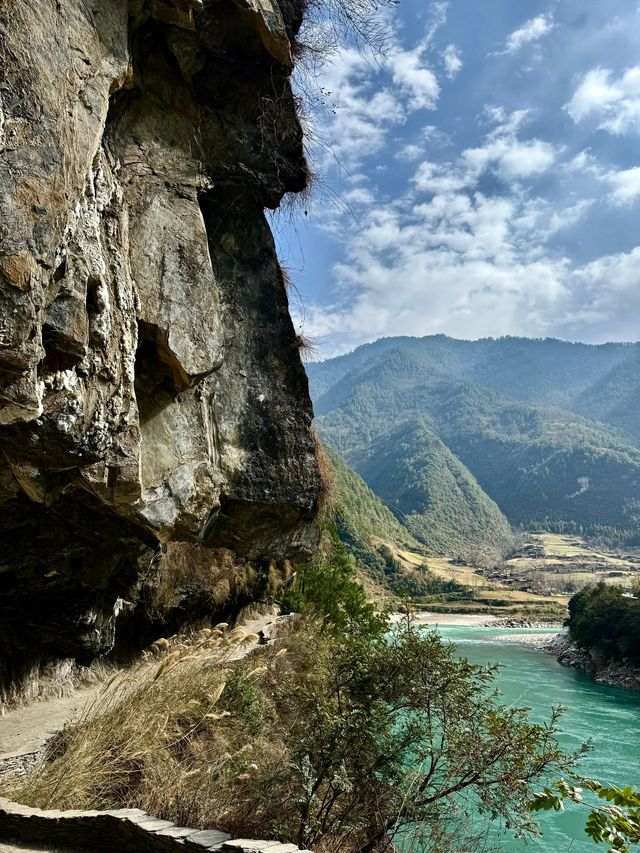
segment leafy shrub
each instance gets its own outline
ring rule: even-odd
[[[566,623],[571,637],[577,645],[588,650],[595,650],[610,659],[629,658],[633,661],[640,662],[640,600],[626,596],[622,588],[601,582],[594,586],[587,586],[569,600],[569,616]]]
[[[356,633],[371,637],[380,636],[384,631],[386,623],[376,613],[374,606],[367,601],[364,589],[356,580],[354,563],[345,546],[338,537],[334,529],[327,533],[324,551],[314,560],[299,569],[294,583],[284,594],[281,601],[283,613],[307,611],[317,616],[325,627],[339,633]]]
[[[255,639],[239,632],[214,631],[187,642],[165,641],[160,663],[146,664],[126,676],[89,716],[64,731],[41,768],[20,781],[9,794],[29,804],[58,808],[137,807],[187,826],[224,829],[235,835],[292,841],[324,853],[387,850],[390,843],[415,843],[423,851],[478,848],[467,818],[469,800],[490,818],[502,817],[515,832],[525,833],[534,828],[527,808],[542,775],[563,770],[573,761],[560,750],[555,739],[557,714],[547,725],[531,724],[524,709],[500,706],[492,687],[494,671],[456,658],[454,649],[435,634],[418,631],[409,621],[396,626],[391,636],[373,638],[324,628],[318,619],[300,618],[285,638],[240,660],[233,659],[242,645]]]
[[[629,845],[640,845],[640,793],[629,786],[622,788],[614,786],[605,786],[595,780],[579,779],[581,787],[567,784],[564,780],[558,781],[552,789],[547,787],[541,792],[537,793],[530,805],[532,811],[562,810],[566,800],[581,805],[585,805],[582,794],[584,789],[596,795],[605,805],[597,805],[591,808],[585,824],[585,833],[597,844],[603,842],[609,845],[610,853],[631,853]]]

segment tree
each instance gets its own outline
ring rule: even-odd
[[[559,811],[564,809],[564,802],[568,800],[578,804],[584,804],[582,793],[585,788],[593,793],[601,800],[607,801],[608,805],[592,807],[585,823],[585,832],[596,843],[604,842],[608,844],[610,853],[630,853],[630,844],[640,844],[640,792],[634,790],[630,787],[621,788],[613,786],[607,787],[593,780],[579,779],[581,787],[573,786],[560,779],[553,788],[546,788],[535,796],[530,805],[531,811],[552,810]]]
[[[373,637],[383,635],[386,625],[385,620],[378,616],[374,606],[367,601],[365,591],[356,579],[354,563],[345,546],[339,539],[335,530],[331,529],[325,535],[325,549],[313,561],[299,568],[294,584],[282,596],[281,606],[284,613],[306,611],[320,618],[324,626],[340,633],[358,634]]]
[[[379,851],[412,841],[423,850],[477,849],[470,823],[477,809],[490,818],[501,818],[517,835],[536,831],[528,809],[534,785],[546,773],[571,766],[576,757],[563,754],[555,739],[558,710],[546,725],[531,724],[524,709],[501,706],[491,686],[496,668],[475,666],[456,658],[454,649],[435,633],[424,633],[405,620],[386,638],[345,642],[315,636],[308,644],[313,666],[299,668],[273,685],[287,742],[291,745],[289,764],[295,776],[282,779],[283,790],[271,793],[290,810],[286,818],[298,844],[312,847],[343,838],[346,850]]]
[[[609,659],[615,660],[627,657],[633,662],[640,662],[640,600],[625,596],[621,587],[607,584],[601,582],[594,586],[585,587],[570,599],[567,624],[571,638],[582,648],[589,650],[595,650]]]

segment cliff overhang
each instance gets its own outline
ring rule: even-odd
[[[204,553],[212,571],[231,554],[264,569],[311,555],[315,547],[319,477],[310,428],[312,413],[283,278],[264,211],[308,182],[302,135],[291,85],[291,45],[301,21],[301,5],[290,0],[28,0],[0,7],[0,589],[0,681],[10,685],[36,661],[72,656],[85,661],[114,647],[121,613],[130,621],[162,572],[168,545]]]

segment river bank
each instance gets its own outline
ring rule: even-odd
[[[625,661],[619,662],[611,662],[599,657],[596,653],[581,649],[576,646],[565,631],[551,635],[547,632],[543,633],[513,633],[496,635],[493,641],[503,643],[513,643],[529,646],[547,654],[553,655],[561,665],[582,671],[589,675],[598,683],[640,691],[640,668]],[[527,625],[515,625],[510,623],[505,625],[498,621],[485,626],[495,628],[499,627],[518,628],[544,628],[557,627],[538,623]]]
[[[471,627],[482,627],[490,623],[497,622],[497,618],[486,614],[452,613],[443,613],[423,611],[412,614],[412,619],[415,624],[423,626],[448,626]],[[405,618],[404,614],[397,613],[390,615],[390,623],[396,623],[401,621]]]
[[[597,654],[580,649],[571,641],[560,622],[547,622],[522,618],[502,618],[485,614],[453,613],[442,613],[425,611],[413,615],[414,621],[417,625],[436,628],[441,627],[527,629],[540,629],[541,633],[508,633],[496,635],[494,641],[504,643],[524,644],[547,654],[555,656],[557,661],[564,666],[580,670],[591,676],[598,683],[640,691],[640,669],[627,662],[612,662],[599,658]],[[391,622],[398,622],[403,618],[402,614],[392,614]],[[549,629],[557,629],[558,633],[550,635]]]
[[[607,661],[595,652],[581,649],[574,644],[566,633],[561,633],[537,646],[543,651],[555,656],[559,663],[565,666],[581,670],[592,676],[596,682],[613,686],[626,688],[640,691],[640,669],[626,661],[616,662]]]
[[[533,620],[525,618],[503,618],[484,613],[446,613],[426,611],[421,611],[411,615],[415,624],[426,626],[454,626],[465,627],[536,628],[544,629],[553,628],[561,629],[562,623],[558,621],[551,621]],[[396,613],[390,616],[390,622],[396,623],[406,618],[404,614]]]

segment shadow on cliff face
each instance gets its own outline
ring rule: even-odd
[[[210,591],[221,571],[220,548],[235,555],[239,585],[229,585],[227,607],[239,606],[265,590],[265,578],[288,560],[309,557],[318,542],[315,520],[320,483],[311,433],[311,404],[289,314],[285,286],[263,209],[276,207],[286,192],[303,190],[307,180],[301,132],[290,84],[290,40],[299,24],[301,3],[266,0],[258,8],[241,0],[219,0],[194,15],[187,3],[97,0],[88,16],[83,0],[68,0],[60,7],[32,2],[0,7],[0,54],[3,76],[3,124],[0,133],[0,223],[12,223],[0,231],[0,535],[0,691],[38,662],[70,656],[83,663],[118,646],[131,648],[146,641],[157,627],[221,612],[226,603]],[[165,612],[150,607],[162,566],[176,548],[207,569],[191,578],[173,574],[178,593],[165,599]]]
[[[210,514],[202,533],[205,541],[229,548],[246,557],[269,552],[281,558],[305,558],[309,553],[309,531],[317,511],[319,484],[314,443],[311,434],[312,409],[299,403],[308,399],[308,382],[298,354],[295,331],[290,318],[285,285],[266,218],[255,200],[242,195],[230,201],[227,195],[214,190],[200,198],[226,331],[224,361],[217,375],[216,399],[233,399],[237,413],[234,435],[221,438],[244,452],[244,465],[230,467],[220,497],[220,506]],[[221,407],[218,412],[219,423],[224,423],[226,414]]]
[[[151,536],[146,537],[133,525],[103,511],[99,503],[89,497],[68,496],[65,500],[48,508],[34,503],[21,495],[3,505],[3,533],[0,545],[0,639],[2,646],[0,665],[0,690],[13,683],[17,684],[38,665],[61,657],[74,658],[79,665],[88,665],[95,656],[111,651],[114,644],[116,621],[121,612],[132,605],[120,596],[135,591],[142,567],[152,559],[155,544]]]

